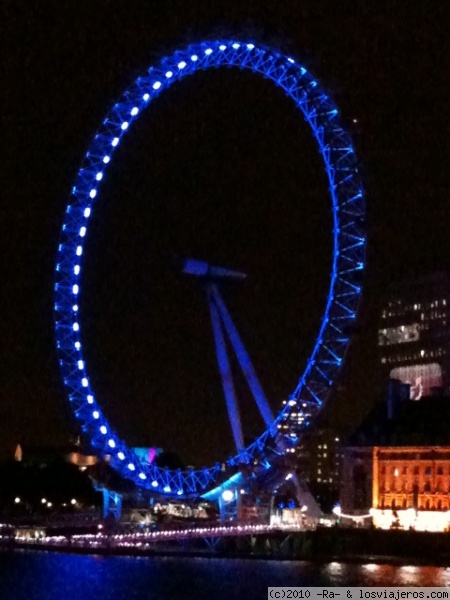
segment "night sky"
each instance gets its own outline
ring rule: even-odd
[[[333,97],[355,142],[367,196],[369,246],[365,293],[358,329],[337,394],[328,407],[328,416],[345,429],[356,424],[377,396],[376,349],[377,312],[383,291],[390,281],[450,267],[448,191],[450,102],[449,15],[444,2],[232,2],[168,1],[22,2],[3,0],[1,12],[2,68],[2,259],[0,405],[0,457],[12,452],[15,444],[60,444],[76,431],[60,381],[53,336],[53,273],[60,227],[75,175],[99,123],[120,93],[146,68],[180,46],[208,37],[233,36],[260,41],[293,55],[311,71]],[[248,272],[248,281],[223,288],[223,294],[275,410],[295,385],[314,342],[325,300],[330,266],[331,220],[325,175],[311,133],[290,101],[275,86],[250,73],[222,69],[194,75],[163,93],[138,120],[116,153],[92,217],[83,270],[81,307],[84,346],[93,387],[113,426],[132,445],[159,445],[177,452],[190,464],[208,463],[226,456],[232,449],[205,298],[198,282],[182,275],[173,267],[174,256],[193,257]],[[263,429],[235,364],[245,432],[251,438]]]

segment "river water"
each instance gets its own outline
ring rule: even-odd
[[[355,565],[334,562],[325,564],[297,561],[272,561],[241,559],[183,558],[152,558],[104,557],[25,551],[4,552],[0,553],[0,598],[7,600],[132,600],[266,600],[268,586],[450,586],[450,567],[397,566],[378,564]]]

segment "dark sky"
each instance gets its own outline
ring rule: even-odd
[[[142,70],[179,46],[211,36],[246,36],[289,52],[315,74],[336,101],[355,142],[366,189],[368,210],[369,260],[359,334],[351,349],[338,397],[330,403],[330,414],[347,427],[358,420],[376,396],[376,317],[382,291],[391,280],[448,267],[450,259],[448,204],[450,66],[448,37],[450,19],[444,2],[230,2],[170,1],[22,2],[3,0],[0,30],[2,45],[2,200],[1,238],[4,242],[1,306],[0,454],[9,453],[16,443],[61,443],[74,428],[59,377],[52,332],[53,272],[60,225],[76,172],[95,130],[114,100]],[[331,223],[325,177],[310,132],[288,99],[274,86],[248,73],[221,70],[195,75],[164,93],[138,121],[117,153],[94,212],[83,271],[82,322],[88,369],[99,399],[114,427],[132,444],[157,444],[177,451],[190,462],[203,463],[227,455],[232,445],[216,366],[207,307],[198,284],[180,275],[171,266],[172,255],[191,256],[248,272],[248,281],[222,291],[275,409],[295,385],[313,343],[324,304],[330,263]],[[262,428],[242,381],[239,385],[246,435],[253,436]]]

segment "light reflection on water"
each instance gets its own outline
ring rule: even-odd
[[[119,600],[137,598],[147,600],[179,600],[188,598],[194,600],[258,600],[267,598],[267,587],[274,586],[450,586],[450,568],[381,565],[375,564],[356,565],[335,562],[320,564],[304,562],[193,558],[137,558],[84,556],[39,552],[2,552],[0,556],[0,599],[11,600]]]
[[[409,565],[402,566],[383,564],[370,563],[362,565],[352,565],[341,563],[333,562],[323,567],[328,574],[333,585],[351,585],[404,587],[429,586],[445,587],[450,585],[450,567],[417,566]]]

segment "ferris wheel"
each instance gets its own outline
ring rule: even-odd
[[[164,58],[137,78],[108,113],[91,143],[77,175],[65,213],[56,263],[55,304],[55,334],[63,380],[72,410],[92,444],[103,455],[108,455],[113,468],[140,487],[165,496],[183,498],[207,496],[215,490],[225,490],[240,477],[245,466],[258,464],[267,469],[273,458],[286,452],[293,440],[280,437],[280,423],[295,411],[299,425],[296,433],[300,437],[323,406],[341,369],[356,316],[361,292],[362,274],[365,266],[364,195],[354,149],[350,138],[341,125],[338,108],[313,75],[292,57],[257,43],[235,39],[219,39],[189,45]],[[81,293],[85,245],[94,208],[101,197],[102,183],[113,163],[115,150],[126,135],[130,135],[144,110],[151,110],[152,101],[175,83],[199,71],[227,66],[250,71],[273,82],[292,100],[311,129],[327,175],[332,215],[332,256],[329,288],[324,312],[315,342],[305,368],[293,385],[288,401],[274,417],[256,379],[252,380],[257,394],[255,398],[266,425],[264,432],[246,447],[236,420],[230,417],[237,452],[225,464],[184,471],[161,468],[143,459],[121,439],[109,422],[92,387],[82,345],[82,329],[79,305]],[[212,326],[221,320],[238,346],[239,338],[215,285],[210,284],[209,293],[211,312],[217,314]],[[199,261],[187,261],[184,268],[198,275]],[[232,396],[226,396],[228,408],[234,406]],[[215,331],[216,341],[221,334]]]

